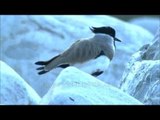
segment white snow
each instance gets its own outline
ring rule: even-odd
[[[73,67],[69,67],[65,69],[64,69],[57,78],[52,86],[48,92],[42,99],[41,104],[47,104],[70,105],[68,104],[77,105],[83,105],[81,104],[90,105],[107,105],[105,104],[112,105],[121,105],[119,104],[128,105],[142,105],[142,103],[127,94],[116,88],[99,80],[84,72],[77,69],[78,68]]]
[[[38,94],[34,91],[32,87],[26,83],[26,81],[21,78],[16,72],[5,63],[1,61],[0,62],[0,104],[5,105],[25,105],[38,104],[41,99]]]

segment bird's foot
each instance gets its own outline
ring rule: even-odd
[[[92,76],[96,77],[102,74],[104,72],[99,69],[97,69],[97,71],[91,74]]]

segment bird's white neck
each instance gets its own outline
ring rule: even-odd
[[[93,38],[94,41],[99,43],[100,44],[106,45],[106,46],[111,48],[112,50],[113,48],[113,52],[115,52],[114,39],[112,36],[105,34],[97,33],[99,34],[95,34]]]

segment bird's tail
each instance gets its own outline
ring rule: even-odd
[[[45,66],[46,66],[58,57],[61,55],[58,55],[56,56],[51,59],[47,61],[38,61],[34,64],[39,65],[41,65],[41,67],[38,67],[37,70],[41,70],[38,72],[39,75],[44,74],[50,71],[46,70],[45,71]]]

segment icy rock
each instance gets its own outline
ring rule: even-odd
[[[120,89],[128,93],[132,96],[134,97],[145,104],[155,105],[160,104],[160,92],[159,94],[160,88],[160,31],[158,30],[156,35],[152,42],[149,44],[144,45],[141,49],[132,56],[131,59],[127,65],[125,71],[121,80]]]
[[[134,98],[123,92],[119,89],[101,81],[94,77],[74,67],[69,67],[65,69],[64,69],[57,78],[52,86],[48,92],[42,99],[41,103],[39,104],[52,105],[101,105],[121,105],[141,105],[143,104]]]
[[[10,67],[5,63],[1,61],[0,62],[0,104],[3,105],[33,105],[38,104],[41,99],[39,96],[28,83],[24,80]]]

